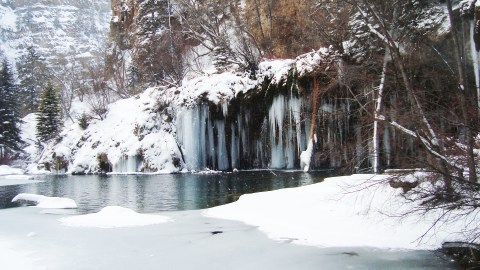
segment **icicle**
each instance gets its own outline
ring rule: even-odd
[[[229,167],[227,152],[226,144],[225,131],[225,122],[222,120],[217,120],[216,119],[215,124],[217,131],[217,143],[218,143],[216,148],[217,150],[217,157],[218,169],[221,170],[227,170]]]
[[[139,172],[139,163],[140,163],[137,157],[135,156],[123,156],[114,164],[112,172],[115,173],[134,173]]]
[[[289,105],[291,114],[293,116],[294,126],[295,124],[296,138],[297,148],[298,152],[301,152],[302,148],[302,139],[301,132],[302,134],[301,125],[301,119],[302,99],[292,97],[289,101]]]
[[[388,127],[384,129],[383,136],[383,144],[384,150],[386,157],[387,162],[387,166],[390,166],[391,162],[391,147],[390,140],[389,129]]]
[[[294,168],[295,156],[295,152],[296,148],[294,144],[294,137],[292,116],[290,112],[289,123],[288,128],[286,136],[285,151],[285,156],[286,160],[285,163],[285,168],[290,169]],[[291,108],[288,109],[291,111]]]
[[[185,110],[180,113],[177,118],[177,138],[181,146],[188,169],[200,169],[206,166],[206,160],[207,156],[206,149],[206,140],[205,135],[206,131],[208,110],[205,105],[200,105],[194,108]]]
[[[280,96],[275,97],[269,110],[270,137],[271,157],[271,161],[270,168],[285,168],[285,159],[283,145],[283,124],[285,113],[285,97],[282,95],[278,95]]]
[[[207,152],[208,150],[208,156],[212,163],[212,165],[215,169],[217,166],[217,161],[215,153],[214,136],[214,128],[209,118],[207,118],[207,124],[208,142],[208,146]]]
[[[233,123],[231,125],[231,163],[232,169],[234,169],[238,168],[238,164],[239,156],[238,157],[239,151],[239,140],[237,136],[235,134],[235,127]]]
[[[228,101],[222,101],[221,103],[222,107],[222,111],[224,118],[227,118],[228,114]]]

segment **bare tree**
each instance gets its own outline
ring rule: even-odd
[[[60,99],[63,115],[73,121],[73,118],[70,113],[71,108],[73,101],[76,96],[80,91],[82,78],[82,65],[75,50],[71,50],[67,55],[59,57],[52,66],[49,70],[50,72],[50,76],[53,80],[54,85],[60,89]]]

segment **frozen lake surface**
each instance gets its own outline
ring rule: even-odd
[[[175,222],[140,227],[107,229],[70,227],[61,225],[59,218],[73,214],[74,210],[46,210],[22,207],[0,210],[0,260],[3,269],[15,270],[44,269],[56,270],[65,269],[113,270],[122,269],[212,269],[318,269],[458,269],[438,254],[426,251],[385,250],[370,248],[319,248],[291,244],[289,240],[281,241],[273,241],[254,227],[238,222],[204,217],[199,210],[165,212],[161,214],[170,218]]]
[[[206,217],[201,209],[235,201],[241,194],[306,185],[322,181],[324,173],[307,174],[298,172],[257,171],[234,174],[203,175],[199,174],[177,175],[162,175],[59,176],[43,178],[44,182],[0,187],[1,204],[0,219],[0,268],[12,270],[61,269],[143,269],[310,269],[458,269],[456,265],[437,253],[428,251],[368,248],[362,247],[326,248],[293,244],[294,239],[272,240],[256,227],[237,221]],[[98,211],[107,205],[117,205],[162,218],[166,218],[167,222],[147,226],[116,228],[83,227],[67,226],[62,220]],[[19,193],[33,193],[48,196],[72,198],[78,203],[79,209],[43,209],[32,207],[21,207],[8,201]]]

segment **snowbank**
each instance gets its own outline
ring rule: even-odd
[[[55,209],[64,209],[77,208],[77,203],[73,200],[68,198],[50,197],[45,196],[41,195],[25,193],[21,193],[16,196],[12,199],[12,202],[23,201],[27,201],[36,203],[36,207],[42,208]]]
[[[0,175],[20,175],[24,174],[23,169],[13,168],[7,165],[0,165]]]
[[[61,218],[60,220],[63,224],[63,225],[75,227],[88,227],[107,228],[130,227],[134,227],[150,225],[164,223],[172,221],[170,218],[164,216],[156,215],[140,214],[130,209],[117,206],[107,206],[97,213],[76,216]]]
[[[399,218],[398,215],[406,212],[413,206],[401,196],[401,189],[392,189],[385,180],[387,176],[359,175],[327,178],[324,182],[308,186],[254,194],[242,195],[238,202],[209,209],[204,211],[205,216],[243,221],[248,224],[257,226],[272,238],[280,240],[285,239],[293,239],[295,243],[308,245],[328,247],[366,246],[382,248],[423,249],[432,249],[440,247],[443,241],[453,241],[462,239],[462,235],[457,232],[464,230],[467,225],[467,220],[456,220],[451,223],[445,224],[440,228],[435,227],[429,231],[433,223],[442,213],[434,212],[424,216],[415,215]],[[426,237],[419,239],[427,231]]]

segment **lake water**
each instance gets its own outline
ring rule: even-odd
[[[236,173],[206,174],[178,174],[156,175],[126,175],[48,176],[37,177],[45,182],[24,185],[6,186],[0,186],[0,209],[20,206],[20,204],[11,202],[12,198],[20,193],[31,193],[55,197],[65,197],[73,199],[78,203],[78,213],[87,213],[96,212],[107,205],[116,205],[126,207],[142,213],[149,213],[162,211],[191,210],[208,208],[236,201],[243,194],[307,185],[319,182],[328,176],[328,172],[317,172],[305,173],[297,171],[244,171]]]

